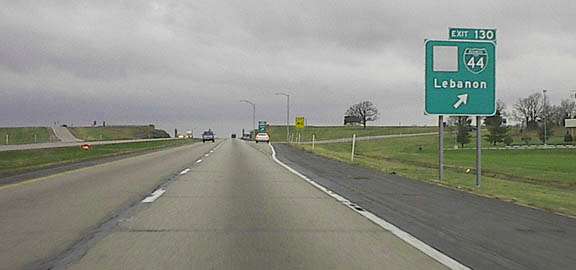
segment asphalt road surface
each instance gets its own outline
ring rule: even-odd
[[[220,144],[197,144],[145,155],[0,188],[0,269],[295,269],[446,269],[445,266],[287,170],[273,161],[268,144],[255,144],[237,140],[228,140]]]
[[[400,228],[445,254],[474,269],[576,269],[576,219],[566,217],[548,212],[445,188],[435,185],[361,168],[314,155],[283,144],[276,144],[278,159],[326,188],[335,192]]]

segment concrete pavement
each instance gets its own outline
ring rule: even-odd
[[[83,140],[76,138],[66,127],[62,127],[58,126],[60,127],[52,127],[54,134],[60,141],[60,142],[67,143],[80,142]]]
[[[245,142],[238,140],[228,140],[223,146],[204,156],[161,190],[167,190],[152,202],[136,204],[110,226],[103,226],[96,241],[86,240],[84,245],[76,245],[83,251],[63,253],[54,260],[52,266],[70,269],[446,269],[444,266],[375,224],[348,208],[272,161],[268,145]]]
[[[0,269],[42,269],[49,259],[63,252],[81,239],[87,237],[103,223],[112,218],[121,210],[137,202],[157,186],[172,178],[183,168],[190,165],[217,144],[197,143],[125,159],[9,185],[0,186]]]

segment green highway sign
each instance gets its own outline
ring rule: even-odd
[[[258,132],[261,133],[265,133],[267,128],[267,122],[265,121],[259,121],[258,124]]]
[[[425,113],[435,115],[464,115],[487,116],[494,115],[496,99],[495,94],[495,45],[491,42],[428,40],[425,45]]]
[[[484,29],[462,28],[449,28],[449,39],[456,40],[467,40],[490,41],[496,41],[496,29]]]

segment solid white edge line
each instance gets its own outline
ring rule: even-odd
[[[160,188],[158,189],[151,193],[152,194],[141,201],[143,203],[149,203],[153,202],[157,199],[164,193],[167,191],[163,188]]]
[[[365,209],[361,211],[356,210],[353,203],[341,196],[315,182],[299,172],[277,159],[275,150],[271,143],[269,144],[272,151],[272,159],[277,163],[292,173],[303,179],[315,187],[331,196],[351,209],[370,220],[384,229],[389,231],[399,238],[450,269],[457,270],[469,270],[471,269],[452,258],[444,254],[430,246],[408,233],[370,212]]]

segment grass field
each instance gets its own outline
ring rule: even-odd
[[[518,145],[522,145],[526,143],[521,140],[521,136],[526,136],[531,138],[528,144],[544,144],[539,138],[537,131],[530,131],[525,133],[524,135],[520,134],[520,130],[517,128],[512,128],[510,133],[514,140],[513,144]],[[564,144],[564,137],[566,133],[566,128],[562,127],[556,127],[549,129],[551,130],[551,134],[547,141],[548,144]]]
[[[55,137],[51,128],[43,127],[10,127],[8,128],[0,128],[0,144],[10,144],[10,145],[17,144],[21,144],[44,143],[54,141],[56,141]],[[8,143],[6,141],[6,135],[8,135]]]
[[[315,134],[315,140],[324,140],[344,138],[351,138],[354,133],[357,136],[372,136],[398,134],[435,132],[437,131],[437,127],[427,127],[423,126],[419,127],[407,127],[385,126],[369,126],[365,129],[360,126],[308,126],[300,130],[294,129],[294,125],[290,127],[290,132],[294,134],[294,141],[296,141],[299,133],[301,137],[301,141],[312,141],[312,134]],[[279,142],[286,141],[286,126],[269,126],[268,131],[272,142]]]
[[[488,196],[514,201],[521,204],[538,207],[576,216],[576,158],[576,150],[572,149],[524,150],[483,150],[482,154],[483,182],[480,189],[475,189],[475,151],[471,149],[445,150],[446,172],[445,181],[440,184],[469,191]],[[396,138],[382,140],[357,142],[355,164],[424,181],[436,182],[438,177],[437,162],[437,136],[422,136],[418,137]],[[315,153],[349,163],[351,147],[350,143],[316,145]],[[445,145],[453,144],[454,138],[451,134],[447,134]],[[312,151],[311,145],[300,145],[305,150]],[[471,169],[469,173],[465,173],[467,169]]]
[[[180,140],[152,141],[146,142],[126,143],[102,145],[95,145],[92,150],[88,151],[83,150],[76,146],[72,147],[26,150],[8,151],[4,151],[0,152],[0,176],[7,176],[43,168],[55,165],[95,159],[141,152],[189,144],[198,141],[191,139],[184,139]]]
[[[68,128],[75,137],[87,141],[110,140],[135,139],[160,138],[166,138],[171,137],[165,131],[156,129],[152,126],[108,126],[106,127],[72,127]]]

